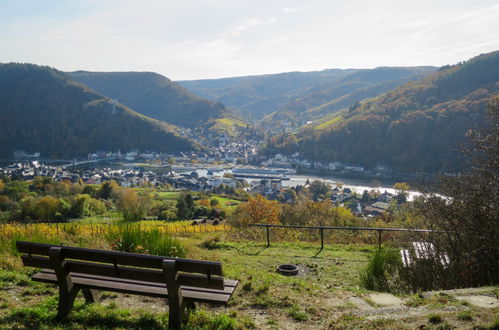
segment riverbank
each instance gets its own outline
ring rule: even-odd
[[[422,175],[421,174],[405,173],[379,174],[375,174],[367,172],[345,172],[326,169],[319,169],[301,168],[303,167],[297,169],[297,174],[302,175],[310,175],[327,178],[333,178],[339,180],[356,180],[365,182],[370,182],[372,187],[381,186],[392,186],[397,182],[406,182],[412,185],[417,186],[433,180],[435,175],[426,174]]]

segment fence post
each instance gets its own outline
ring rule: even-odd
[[[381,249],[381,242],[382,230],[378,230],[378,249]]]
[[[267,243],[267,247],[270,247],[270,227],[268,226],[266,226]]]
[[[324,246],[324,229],[322,228],[320,228],[321,244],[321,250],[323,250]]]

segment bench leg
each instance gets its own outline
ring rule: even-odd
[[[99,297],[99,294],[97,290],[87,288],[83,288],[82,290],[84,295],[85,300],[87,304],[93,303],[98,301]]]
[[[69,291],[65,290],[65,288],[60,288],[59,291],[58,312],[56,318],[57,321],[64,319],[71,310],[73,306],[76,297],[79,290],[79,288],[73,287],[73,289]]]

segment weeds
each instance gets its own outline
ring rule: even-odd
[[[443,322],[443,318],[439,315],[437,314],[430,314],[429,316],[428,314],[428,319],[429,323],[434,324],[439,324]]]
[[[463,321],[472,321],[473,319],[473,317],[472,312],[468,310],[466,310],[459,312],[457,315],[458,320]]]
[[[289,308],[288,315],[291,317],[295,320],[300,322],[307,321],[309,317],[307,313],[301,310],[296,306],[293,306],[290,310]]]
[[[382,248],[373,252],[373,253],[369,258],[368,264],[361,274],[361,282],[367,289],[377,291],[383,291],[388,292],[393,291],[396,286],[393,279],[397,269],[401,264],[398,251],[390,249]]]

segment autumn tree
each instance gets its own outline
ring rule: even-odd
[[[236,225],[259,224],[280,224],[279,215],[281,210],[277,201],[272,201],[265,199],[262,195],[258,195],[251,198],[247,202],[239,204],[232,217],[233,223]]]
[[[408,183],[404,182],[398,182],[393,185],[393,190],[394,188],[397,192],[397,199],[399,204],[401,204],[407,201],[408,192],[410,189],[410,187]]]
[[[4,187],[4,183],[3,180],[0,179],[0,194],[2,192]]]
[[[59,206],[59,201],[57,198],[50,196],[45,196],[40,199],[35,205],[35,212],[38,216],[38,219],[46,221],[54,220],[57,214]]]
[[[136,193],[133,189],[126,188],[118,190],[115,194],[117,200],[116,202],[117,208],[122,214],[125,221],[138,221],[144,219],[147,212],[148,204],[148,199],[143,196]]]
[[[97,198],[106,199],[110,199],[113,197],[113,193],[117,191],[119,188],[119,186],[115,181],[111,180],[112,181],[107,181],[101,184],[99,188],[95,193]]]

